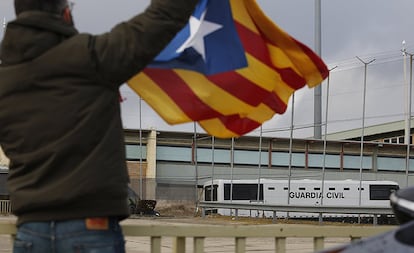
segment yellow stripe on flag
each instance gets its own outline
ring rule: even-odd
[[[259,35],[260,34],[255,24],[254,24],[250,15],[247,11],[244,3],[243,0],[230,0],[231,8],[232,8],[233,18],[236,21],[246,27],[253,32]]]
[[[258,86],[270,92],[277,90],[280,98],[285,104],[289,101],[289,98],[294,91],[294,89],[287,85],[280,77],[279,73],[267,66],[267,65],[248,54],[246,54],[248,61],[249,67],[242,69],[236,71],[247,79],[254,83]]]
[[[187,117],[170,97],[155,83],[143,73],[135,76],[131,79],[128,82],[129,87],[137,93],[143,98],[145,98],[145,100],[166,122],[170,124],[174,124],[183,123],[191,121],[191,119]]]
[[[198,122],[201,127],[205,130],[211,135],[220,138],[222,138],[236,137],[239,135],[229,130],[219,119],[215,118],[213,119],[206,120],[200,121]]]
[[[189,88],[193,91],[195,95],[207,105],[211,108],[224,115],[231,115],[242,111],[251,112],[254,108],[239,99],[216,85],[208,80],[205,76],[197,72],[184,70],[175,70],[176,73],[185,81]]]
[[[283,49],[294,64],[297,69],[299,69],[302,76],[306,79],[309,86],[313,87],[322,82],[324,78],[322,77],[318,68],[314,65],[312,60],[302,50],[291,36],[281,29],[269,19],[259,7],[255,0],[231,0],[232,5],[236,2],[240,4],[244,3],[245,7],[242,9],[246,9],[260,30],[266,37],[270,41],[277,46]]]

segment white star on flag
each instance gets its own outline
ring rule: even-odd
[[[189,21],[190,29],[190,34],[189,38],[185,41],[181,47],[177,49],[177,53],[182,53],[186,49],[192,47],[202,56],[203,60],[205,60],[205,48],[204,37],[222,28],[223,26],[219,24],[210,22],[204,19],[207,11],[206,9],[198,20],[195,16],[191,16]]]

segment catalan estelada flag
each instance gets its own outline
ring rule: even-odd
[[[314,87],[325,79],[329,72],[323,61],[310,49],[283,31],[266,16],[254,0],[201,0],[188,24],[144,71],[128,81],[128,85],[137,93],[169,124],[174,124],[197,121],[207,133],[217,137],[225,138],[241,136],[255,129],[275,115],[284,113],[292,93],[305,86]]]

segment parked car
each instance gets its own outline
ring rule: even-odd
[[[156,202],[157,204],[156,200],[142,200],[139,196],[132,188],[128,187],[128,204],[130,212],[130,214],[144,215],[155,216],[160,216],[159,212],[155,210]]]
[[[389,252],[396,253],[414,253],[414,187],[408,187],[392,193],[390,199],[391,205],[396,216],[401,226],[394,230],[372,237],[363,239],[357,242],[337,247],[319,252],[320,253],[350,253],[373,252],[385,253]]]

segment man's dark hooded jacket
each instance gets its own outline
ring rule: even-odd
[[[38,11],[23,12],[13,21],[8,24],[1,49],[0,82],[0,144],[11,161],[7,187],[11,197],[13,211],[19,218],[18,222],[73,219],[88,217],[107,216],[127,217],[128,213],[127,202],[127,185],[129,181],[125,160],[125,151],[119,101],[119,87],[146,66],[166,45],[187,22],[197,0],[154,0],[144,13],[114,27],[110,32],[97,36],[86,34],[80,34],[71,26],[65,23],[60,16]]]

